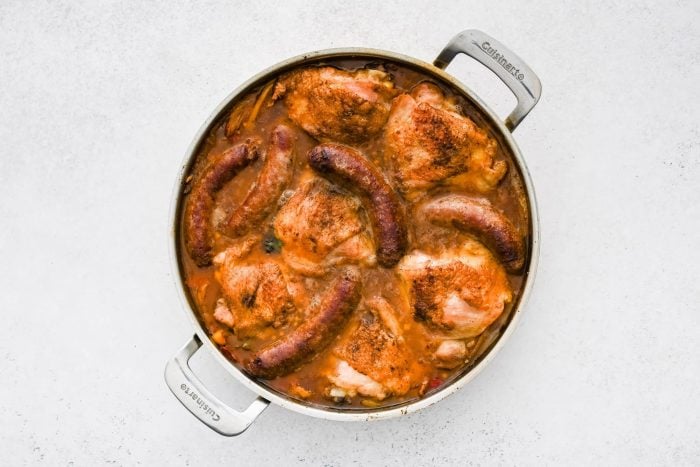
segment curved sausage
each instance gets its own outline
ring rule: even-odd
[[[524,263],[524,240],[510,220],[501,212],[492,206],[488,200],[461,195],[451,194],[430,201],[421,208],[421,213],[430,221],[435,224],[454,227],[477,236],[486,246],[490,248],[510,272],[516,272],[521,269]]]
[[[214,204],[214,196],[226,183],[232,179],[244,168],[258,157],[257,147],[255,143],[250,140],[227,149],[203,171],[202,175],[196,180],[187,201],[184,214],[184,226],[185,246],[191,258],[201,267],[209,265],[211,261],[211,255],[212,241],[210,229],[210,220]]]
[[[316,146],[308,154],[309,165],[319,173],[330,178],[334,178],[347,183],[350,189],[362,197],[370,218],[377,244],[377,262],[381,265],[388,268],[394,266],[405,253],[408,243],[408,236],[402,207],[398,196],[380,171],[360,152],[350,147],[338,144],[329,143]]]
[[[302,363],[327,346],[334,336],[338,333],[349,316],[359,303],[361,291],[361,281],[359,272],[356,268],[348,267],[342,270],[340,276],[333,281],[319,300],[314,314],[288,335],[259,351],[246,365],[247,371],[255,376],[270,379],[292,372]]]
[[[278,125],[272,132],[271,140],[265,161],[256,182],[249,191],[241,204],[235,209],[224,223],[221,230],[228,236],[242,236],[263,220],[275,206],[275,203],[290,180],[293,172],[293,135],[291,129],[283,125]]]

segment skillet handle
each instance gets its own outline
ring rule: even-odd
[[[445,69],[451,62],[457,54],[462,53],[475,59],[488,68],[498,76],[517,98],[517,106],[505,120],[505,126],[512,132],[535,106],[540,98],[542,90],[540,80],[529,66],[500,42],[479,30],[466,30],[452,38],[433,63],[438,68]]]
[[[213,430],[224,436],[235,436],[243,433],[268,406],[270,402],[258,396],[244,412],[239,412],[229,407],[208,391],[201,382],[194,374],[188,363],[190,359],[202,345],[201,340],[195,334],[177,353],[167,364],[165,370],[165,380],[168,387],[178,400],[198,419]]]

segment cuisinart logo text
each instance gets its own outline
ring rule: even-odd
[[[216,422],[220,420],[220,416],[209,406],[204,401],[199,395],[190,389],[187,385],[183,383],[180,388],[185,394],[193,399],[197,404],[206,414],[211,416],[212,420]]]
[[[508,59],[500,53],[499,53],[497,49],[492,48],[488,41],[481,44],[481,49],[485,52],[494,60],[512,75],[521,81],[524,79],[524,74],[522,74],[518,68],[508,61]]]

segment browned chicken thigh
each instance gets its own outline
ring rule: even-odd
[[[482,244],[477,241],[467,239],[460,246],[451,248],[436,255],[430,255],[417,250],[404,257],[398,267],[398,272],[403,282],[415,320],[424,322],[437,331],[453,337],[472,337],[480,334],[504,312],[505,304],[511,301],[512,293],[504,268]]]
[[[357,325],[335,348],[333,353],[338,359],[328,375],[328,379],[334,384],[330,397],[353,396],[358,393],[381,400],[390,395],[403,395],[410,389],[411,385],[418,376],[412,365],[412,357],[398,328],[393,309],[384,299],[376,297],[366,303],[367,310],[364,311]]]
[[[321,178],[311,178],[302,185],[280,209],[274,221],[274,230],[282,245],[281,252],[288,265],[300,273],[311,275],[319,275],[324,273],[327,266],[348,263],[371,265],[376,262],[373,243],[365,222],[360,216],[361,202],[357,199]]]
[[[244,259],[254,245],[259,243],[259,237],[250,237],[219,254],[213,259],[217,268],[215,275],[221,286],[223,297],[217,302],[214,314],[216,320],[234,330],[239,337],[244,338],[251,336],[259,337],[272,334],[272,329],[277,328],[286,323],[291,312],[296,309],[295,300],[301,298],[300,289],[284,270],[284,265],[272,259],[262,262],[249,262]]]
[[[437,184],[444,184],[461,187],[471,191],[486,192],[495,187],[507,171],[506,161],[494,161],[497,147],[496,141],[492,139],[470,119],[460,114],[455,104],[446,98],[436,85],[425,82],[416,86],[410,94],[403,94],[395,98],[386,128],[386,153],[390,157],[396,177],[404,193],[410,198],[418,190],[428,189]]]
[[[281,78],[275,88],[273,99],[283,97],[288,110],[289,117],[311,135],[319,140],[352,143],[362,142],[381,131],[388,117],[394,92],[394,86],[389,75],[379,70],[367,69],[347,71],[328,66],[324,67],[303,69]]]

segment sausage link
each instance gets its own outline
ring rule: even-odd
[[[474,235],[493,251],[509,272],[516,272],[521,269],[524,263],[524,239],[510,220],[501,212],[492,206],[488,200],[461,195],[451,194],[430,201],[421,208],[421,213],[432,223],[445,226],[450,226]]]
[[[272,132],[270,146],[267,152],[266,159],[255,183],[249,191],[243,201],[231,214],[222,227],[222,231],[229,236],[242,236],[263,220],[275,206],[275,202],[290,181],[293,171],[293,135],[291,129],[284,125],[278,125]]]
[[[350,147],[338,144],[329,143],[316,146],[308,154],[309,165],[319,173],[332,179],[337,179],[347,184],[350,189],[362,198],[369,215],[377,245],[377,262],[381,265],[388,268],[394,266],[405,253],[408,243],[408,235],[403,211],[399,197],[380,171],[360,152]]]
[[[195,182],[187,201],[184,214],[184,226],[185,246],[191,258],[201,267],[209,265],[211,260],[212,236],[210,226],[210,220],[214,205],[215,194],[244,168],[258,157],[257,146],[251,141],[236,145],[226,150],[204,170],[202,174]]]
[[[352,267],[345,267],[330,285],[318,302],[312,316],[288,335],[261,350],[247,363],[246,368],[248,372],[255,376],[270,379],[290,373],[318,352],[324,349],[337,334],[359,302],[361,291],[361,281],[359,271]]]

